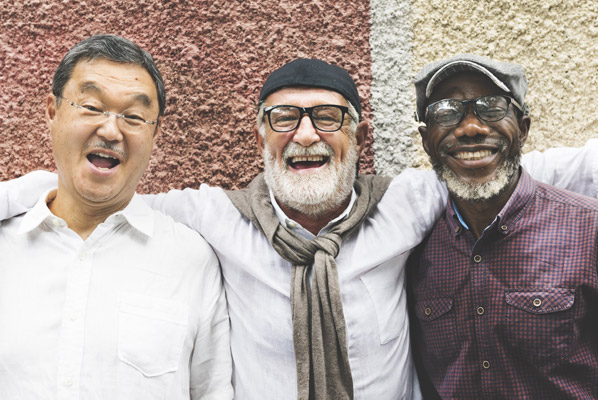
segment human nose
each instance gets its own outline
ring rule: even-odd
[[[96,131],[97,135],[101,137],[110,142],[115,141],[123,141],[123,136],[120,127],[119,117],[115,114],[111,113],[106,115],[103,121],[100,125]]]
[[[465,114],[463,118],[459,123],[455,129],[454,132],[455,137],[460,137],[464,136],[473,137],[479,135],[490,135],[490,129],[488,125],[481,121],[474,111],[472,103],[465,111]]]
[[[317,132],[308,114],[306,113],[301,117],[300,122],[293,137],[293,141],[305,147],[307,147],[316,142],[320,142],[320,137]]]

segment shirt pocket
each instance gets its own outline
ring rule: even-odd
[[[573,337],[574,322],[573,307],[575,296],[574,289],[557,288],[535,289],[508,289],[505,294],[507,309],[506,343],[512,347],[513,354],[521,354],[528,359],[540,365],[565,358],[569,353],[570,343]]]
[[[167,299],[163,299],[147,296],[127,293],[122,295],[121,300],[119,314],[118,356],[121,361],[138,371],[146,377],[157,377],[177,370],[181,360],[188,324],[188,308],[187,304]]]
[[[380,344],[384,345],[401,335],[404,336],[408,334],[408,327],[406,301],[406,294],[404,288],[404,269],[402,266],[407,255],[401,255],[389,261],[382,264],[360,277],[372,301],[378,324],[380,339]]]
[[[421,327],[422,336],[420,339],[423,343],[427,353],[437,360],[445,360],[452,359],[457,353],[459,346],[457,338],[456,321],[455,312],[451,312],[453,309],[453,297],[436,297],[421,300],[416,302],[415,307],[415,314]]]

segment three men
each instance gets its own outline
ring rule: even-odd
[[[424,237],[443,208],[445,190],[431,171],[406,171],[389,182],[385,178],[355,177],[355,165],[368,125],[361,121],[359,96],[354,82],[344,69],[317,60],[301,59],[292,61],[272,73],[262,88],[255,135],[264,157],[265,173],[257,177],[247,190],[230,192],[204,185],[198,190],[173,191],[148,200],[153,206],[161,209],[200,232],[213,247],[221,263],[231,322],[231,348],[233,357],[235,396],[240,399],[332,398],[336,399],[409,398],[420,395],[414,381],[406,310],[405,277],[404,265],[410,252]],[[17,208],[16,203],[25,204],[29,185],[42,186],[45,179],[38,174],[8,183],[0,193],[0,218]],[[591,181],[592,168],[579,175],[577,169],[560,168],[569,162],[562,156],[558,162],[541,170],[551,182],[573,176]],[[571,156],[581,160],[593,160],[596,148],[588,147]],[[542,156],[534,155],[535,163],[542,161]]]
[[[414,357],[422,368],[418,370],[424,394],[437,392],[442,398],[478,399],[483,398],[598,398],[598,324],[596,317],[598,306],[598,201],[534,181],[520,165],[521,150],[531,125],[525,104],[527,85],[522,67],[471,55],[461,55],[426,66],[416,77],[418,112],[425,124],[420,130],[424,146],[438,175],[446,182],[450,195],[445,212],[427,239],[410,259],[408,286],[412,295]]]
[[[78,43],[65,55],[55,74],[46,112],[58,174],[58,187],[45,192],[30,211],[2,222],[0,232],[0,399],[57,399],[101,398],[106,399],[169,399],[232,398],[232,365],[229,348],[229,322],[218,262],[212,250],[198,234],[151,209],[133,193],[148,163],[154,143],[160,132],[160,122],[165,108],[165,93],[162,78],[150,55],[125,38],[100,34]]]

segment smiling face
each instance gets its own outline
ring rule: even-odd
[[[322,132],[314,128],[308,115],[304,114],[297,129],[289,132],[276,132],[271,129],[266,117],[261,126],[263,136],[255,130],[258,145],[264,156],[266,182],[282,205],[310,216],[317,216],[343,206],[344,202],[349,198],[355,178],[356,164],[363,145],[368,126],[365,122],[358,124],[346,115],[341,129],[335,132]],[[323,104],[334,104],[347,106],[347,102],[342,95],[333,91],[315,88],[284,88],[273,93],[265,99],[265,106],[282,105],[292,105],[302,107],[310,107]],[[352,128],[358,125],[354,134]]]
[[[465,116],[458,125],[447,127],[438,126],[431,117],[427,118],[426,125],[419,128],[425,149],[428,154],[437,173],[445,181],[450,192],[455,196],[465,200],[487,200],[513,190],[518,180],[518,171],[521,148],[525,142],[529,128],[529,116],[517,117],[514,106],[510,106],[507,114],[502,120],[493,122],[482,121],[474,112],[473,105],[468,103]],[[489,78],[482,74],[473,72],[464,72],[452,76],[436,86],[427,104],[446,99],[469,100],[488,95],[508,95],[495,86]]]
[[[143,124],[142,128],[132,132],[124,121],[119,121],[115,115],[111,115],[103,121],[97,122],[86,114],[86,107],[150,120],[157,120],[159,108],[156,89],[153,80],[143,67],[133,64],[123,64],[101,59],[90,61],[80,61],[73,70],[71,77],[64,87],[60,101],[53,95],[48,96],[47,119],[52,139],[54,159],[58,170],[59,184],[55,202],[63,201],[68,204],[81,204],[102,209],[109,213],[122,209],[128,204],[148,163],[159,129],[156,125]],[[72,107],[71,102],[85,108]]]

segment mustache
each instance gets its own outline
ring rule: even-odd
[[[489,138],[482,136],[476,136],[472,137],[459,137],[456,141],[442,145],[439,150],[442,154],[448,154],[452,149],[457,148],[462,146],[473,145],[477,145],[481,144],[497,148],[498,152],[504,151],[508,147],[508,143],[506,139],[498,138]]]
[[[99,148],[111,151],[116,153],[124,158],[128,157],[126,151],[119,146],[102,140],[95,140],[84,145],[84,150],[91,149],[95,149]]]
[[[301,156],[305,156],[322,155],[331,157],[334,156],[334,151],[331,146],[326,143],[322,142],[318,142],[311,145],[307,147],[302,146],[297,143],[292,142],[286,145],[282,155],[283,161],[291,157]]]

